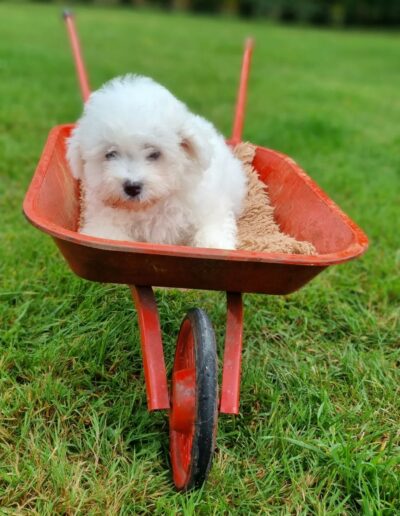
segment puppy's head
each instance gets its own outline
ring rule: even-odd
[[[184,104],[179,101],[167,90],[150,79],[136,76],[126,76],[109,82],[91,96],[85,106],[84,112],[67,143],[67,157],[73,174],[76,178],[84,181],[86,190],[90,196],[97,198],[107,205],[128,209],[142,209],[174,193],[190,187],[191,181],[195,181],[207,167],[209,163],[209,153],[207,149],[207,139],[197,118],[189,112]]]

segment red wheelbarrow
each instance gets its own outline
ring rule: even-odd
[[[367,248],[368,238],[289,157],[266,148],[257,147],[253,164],[263,182],[267,185],[270,198],[275,208],[275,217],[282,230],[298,239],[313,242],[318,254],[312,256],[209,249],[106,240],[77,233],[79,214],[79,185],[70,172],[65,155],[65,142],[74,125],[62,125],[52,129],[22,206],[25,214],[32,224],[52,237],[72,270],[83,279],[101,282],[123,283],[130,286],[139,319],[148,408],[152,410],[169,409],[170,433],[170,451],[173,479],[177,489],[184,490],[203,485],[209,471],[214,451],[218,413],[237,414],[239,410],[239,395],[243,320],[242,293],[288,294],[300,288],[328,266],[345,262],[361,255]],[[227,318],[221,393],[219,398],[217,376],[217,358],[214,332],[209,319],[203,309],[195,308],[184,317],[178,336],[170,389],[168,390],[158,312],[151,285],[157,286],[227,291]],[[252,41],[247,41],[245,49],[231,145],[241,141],[247,81],[252,51]],[[70,36],[83,98],[87,100],[90,90],[72,17],[68,12],[65,17]]]

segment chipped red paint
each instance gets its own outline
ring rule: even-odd
[[[176,371],[173,373],[171,383],[172,388],[173,410],[171,411],[170,422],[171,429],[175,431],[187,434],[191,432],[195,421],[195,395],[196,373],[194,366]]]

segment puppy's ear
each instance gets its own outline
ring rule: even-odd
[[[82,179],[83,173],[83,168],[84,162],[83,162],[81,150],[79,140],[80,140],[79,127],[75,127],[70,138],[67,141],[67,150],[66,154],[70,167],[73,176],[77,179]]]
[[[207,169],[210,163],[210,151],[208,147],[208,140],[204,130],[200,126],[195,120],[193,124],[187,124],[180,133],[181,139],[181,147],[188,157],[188,158],[197,163],[202,170]]]

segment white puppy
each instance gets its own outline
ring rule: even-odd
[[[246,176],[241,164],[234,156],[222,137],[208,121],[192,113],[166,89],[149,78],[129,75],[110,81],[90,96],[83,113],[67,143],[67,156],[73,175],[81,181],[83,196],[81,233],[109,239],[233,249],[236,242],[236,221],[241,211],[246,189]]]

